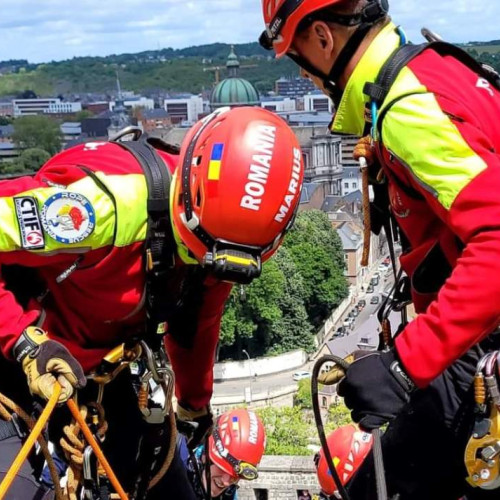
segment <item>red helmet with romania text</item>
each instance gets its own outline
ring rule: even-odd
[[[265,429],[261,420],[253,411],[242,409],[236,409],[224,413],[218,417],[216,424],[209,439],[209,457],[212,462],[228,474],[235,478],[250,480],[256,479],[258,475],[257,467],[265,451],[266,441]]]
[[[313,14],[336,4],[346,3],[345,0],[262,0],[263,15],[266,28],[260,38],[261,45],[269,50],[274,48],[277,58],[285,55],[289,49],[300,23],[308,18],[312,21],[318,18]],[[358,25],[362,23],[370,23],[378,19],[388,11],[388,0],[368,0],[366,5],[359,14],[336,15],[328,18],[322,19],[348,26]]]
[[[182,242],[194,258],[203,265],[211,268],[216,276],[227,281],[247,283],[260,274],[261,264],[275,252],[292,222],[299,203],[303,177],[302,153],[296,137],[284,120],[268,110],[254,107],[221,108],[196,123],[188,133],[183,143],[175,179],[172,217],[175,228]]]
[[[328,436],[327,441],[332,460],[343,486],[345,485],[359,468],[371,450],[373,445],[373,438],[372,434],[361,431],[355,424],[350,424],[339,427]],[[325,494],[338,496],[337,487],[328,466],[323,450],[321,450],[316,457],[317,476],[322,490]]]

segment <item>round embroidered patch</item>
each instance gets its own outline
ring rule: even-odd
[[[89,236],[93,231],[95,227],[95,212],[90,202],[81,194],[70,192],[59,192],[47,199],[42,207],[41,216],[42,225],[46,233],[55,240],[62,243],[69,244],[81,242]]]

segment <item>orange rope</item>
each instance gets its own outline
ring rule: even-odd
[[[0,486],[0,500],[4,498],[7,492],[20,469],[24,461],[27,457],[46,424],[58,401],[61,390],[61,386],[59,384],[55,384],[54,391],[47,404],[17,456],[8,471]]]
[[[371,235],[371,221],[370,210],[369,187],[369,181],[368,166],[365,158],[360,156],[359,160],[362,177],[362,194],[363,216],[364,221],[363,228],[363,249],[361,261],[361,266],[368,266],[369,258]]]
[[[93,435],[84,419],[80,413],[78,407],[73,399],[68,399],[67,404],[74,418],[80,426],[81,430],[85,437],[105,471],[109,479],[119,496],[121,500],[128,500],[128,497],[117,478]]]

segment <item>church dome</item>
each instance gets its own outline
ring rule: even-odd
[[[228,71],[229,77],[217,84],[212,91],[210,98],[210,102],[212,110],[220,107],[227,106],[233,107],[242,106],[260,106],[260,101],[258,91],[249,81],[239,77],[238,73],[240,68],[240,63],[234,51],[234,46],[231,46],[231,50],[226,63],[226,67]]]
[[[227,106],[235,107],[238,106],[253,106],[260,105],[259,95],[258,92],[252,84],[243,78],[233,77],[224,80],[218,84],[216,86],[211,93],[210,102],[213,109],[220,107]]]

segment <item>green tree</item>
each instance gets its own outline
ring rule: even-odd
[[[312,409],[312,402],[311,379],[303,379],[298,382],[298,390],[294,398],[294,405],[302,409]]]
[[[14,121],[14,131],[12,139],[17,146],[22,149],[37,148],[44,150],[52,155],[60,151],[62,144],[62,134],[58,124],[50,118],[42,115],[26,116],[18,118]]]
[[[285,279],[283,293],[278,300],[278,306],[282,313],[281,317],[276,320],[272,326],[272,341],[269,354],[278,354],[299,348],[309,352],[314,351],[314,339],[312,326],[309,321],[304,301],[305,296],[304,289],[304,278],[299,272],[288,249],[281,246],[274,258]]]
[[[19,157],[19,161],[23,166],[25,170],[33,172],[38,170],[44,163],[50,159],[50,154],[46,151],[42,149],[38,148],[30,148],[23,151]]]
[[[304,299],[310,322],[317,328],[328,317],[331,312],[348,294],[348,285],[344,275],[344,262],[341,241],[335,230],[331,226],[326,215],[322,211],[313,210],[300,213],[293,228],[285,240],[285,246],[289,250],[296,267],[303,279],[304,287]]]
[[[267,407],[262,409],[258,409],[257,412],[262,420],[265,428],[267,437],[266,454],[271,455],[312,455],[312,451],[307,447],[313,442],[317,440],[316,432],[314,422],[312,416],[298,407]]]
[[[5,116],[0,116],[0,126],[3,126],[8,125],[12,123],[12,119]]]
[[[274,260],[270,260],[263,267],[262,276],[243,289],[239,287],[234,287],[226,306],[221,328],[221,340],[222,354],[231,357],[241,358],[241,354],[243,347],[254,356],[261,355],[266,352],[272,340],[271,328],[274,323],[283,316],[278,304],[284,292],[285,277]],[[226,346],[232,347],[223,351]]]
[[[14,174],[27,172],[26,171],[24,167],[24,164],[17,159],[17,160],[6,161],[4,162],[0,162],[0,175],[3,174]]]

